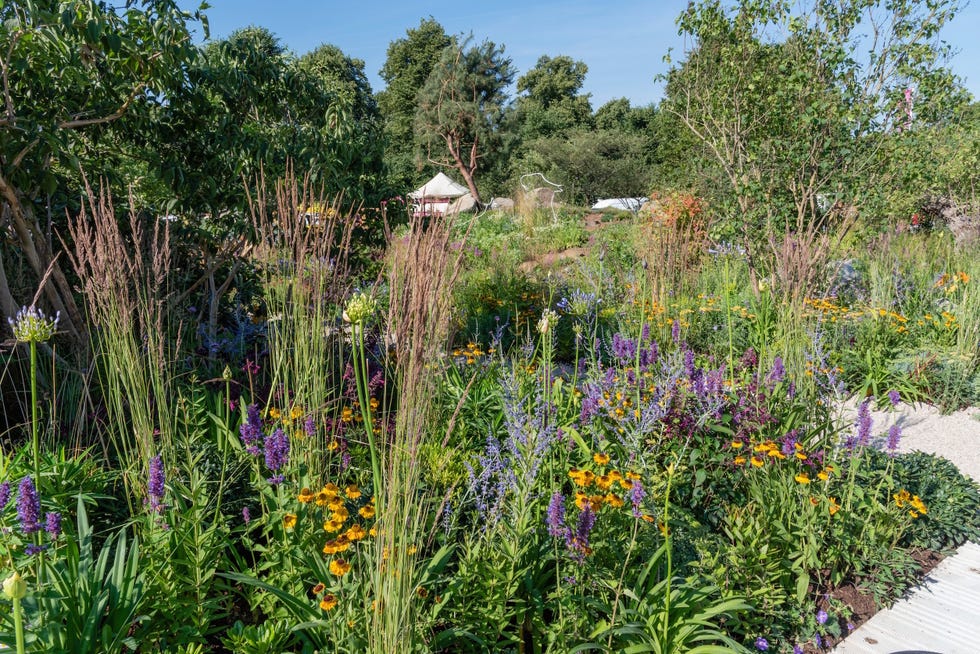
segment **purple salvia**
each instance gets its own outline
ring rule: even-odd
[[[262,431],[261,419],[259,406],[254,403],[247,406],[246,421],[240,427],[240,434],[244,445],[248,453],[253,456],[257,456],[261,453]]]
[[[632,506],[632,511],[635,518],[640,518],[642,515],[641,509],[642,501],[646,495],[645,489],[639,480],[633,480],[629,495]]]
[[[62,517],[60,513],[56,512],[49,512],[46,514],[45,529],[51,539],[56,539],[60,536],[62,529]]]
[[[783,437],[781,447],[781,453],[788,457],[794,455],[796,449],[795,447],[798,437],[798,430],[793,429]]]
[[[780,356],[776,356],[773,362],[773,364],[768,376],[768,381],[770,385],[776,385],[784,380],[786,373],[783,361]]]
[[[681,327],[679,319],[674,319],[672,325],[671,332],[671,336],[674,343],[677,344],[680,342],[681,331]]]
[[[248,525],[251,521],[251,515],[249,507],[245,506],[242,510],[242,516],[244,524]]]
[[[32,543],[25,546],[25,555],[30,557],[39,554],[47,549],[47,545],[39,545]]]
[[[546,522],[548,526],[549,535],[556,538],[563,538],[567,536],[568,529],[565,523],[565,499],[563,495],[560,491],[556,491],[553,495],[548,506]]]
[[[316,435],[316,430],[315,421],[313,416],[311,413],[306,419],[304,423],[304,431],[308,437],[312,437]]]
[[[0,484],[0,511],[4,510],[8,503],[10,498],[11,492],[10,481],[5,481]]]
[[[150,460],[148,478],[148,491],[150,508],[153,513],[162,513],[164,506],[163,501],[165,493],[165,477],[164,468],[161,456],[157,455]]]
[[[685,375],[690,381],[694,378],[696,370],[695,367],[695,356],[693,350],[685,347],[684,354],[684,369]]]
[[[35,533],[41,529],[39,521],[41,508],[37,491],[32,478],[26,475],[19,484],[17,504],[18,518],[20,523],[21,531],[25,534],[31,534]]]
[[[897,407],[900,401],[900,393],[896,390],[890,390],[887,395],[892,407]]]
[[[867,446],[870,442],[872,426],[873,422],[870,411],[870,398],[864,401],[860,404],[858,409],[856,429],[856,441],[858,446]]]
[[[901,426],[897,424],[894,424],[889,428],[887,442],[887,449],[890,455],[894,456],[897,450],[902,434]]]
[[[264,446],[265,448],[265,464],[267,468],[275,474],[268,480],[271,485],[282,483],[284,477],[281,471],[288,464],[290,448],[289,438],[282,429],[277,429],[272,433],[266,437]]]
[[[642,327],[641,332],[640,342],[642,343],[649,342],[651,334],[650,324],[645,322]]]
[[[589,546],[589,536],[594,526],[596,517],[589,502],[586,502],[583,509],[579,515],[574,537],[571,544],[583,555],[586,553]]]

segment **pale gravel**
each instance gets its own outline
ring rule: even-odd
[[[893,409],[875,410],[872,403],[872,433],[878,443],[883,446],[889,429],[895,423],[902,428],[902,437],[898,448],[900,452],[922,451],[942,456],[956,465],[960,471],[980,483],[980,409],[974,407],[943,416],[936,407],[924,404],[900,404]],[[852,399],[843,405],[841,412],[846,425],[852,425],[856,412],[857,403]],[[845,428],[853,430],[853,425]]]

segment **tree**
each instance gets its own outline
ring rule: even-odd
[[[510,59],[504,57],[502,47],[485,40],[479,45],[467,49],[468,42],[447,47],[419,94],[416,128],[426,158],[435,165],[456,169],[464,179],[474,200],[479,204],[481,200],[476,181],[476,173],[484,159],[493,154],[495,145],[499,138],[499,129],[507,99],[506,88],[512,83],[514,75]]]
[[[147,0],[138,6],[128,3],[122,12],[103,2],[62,3],[51,0],[25,0],[0,4],[0,64],[3,88],[3,111],[0,117],[0,220],[13,231],[19,252],[40,281],[50,269],[50,280],[42,290],[52,308],[61,312],[63,331],[81,341],[84,321],[72,298],[72,290],[53,254],[52,234],[40,224],[38,214],[56,195],[69,196],[63,182],[66,174],[77,184],[82,168],[98,174],[103,158],[112,161],[119,146],[113,135],[124,131],[145,136],[151,109],[168,101],[170,90],[180,83],[196,53],[187,26],[201,15],[183,12],[173,0]],[[0,249],[0,309],[9,314],[18,305],[9,289]]]
[[[593,131],[583,129],[573,131],[565,136],[541,138],[531,142],[519,163],[526,170],[541,171],[548,179],[564,185],[563,199],[589,205],[602,197],[635,197],[647,193],[650,181],[648,170],[644,163],[645,149],[644,139],[639,135],[616,130]]]
[[[377,94],[378,105],[384,124],[384,135],[386,143],[386,160],[392,180],[397,184],[407,187],[415,181],[415,161],[417,152],[414,130],[419,92],[438,62],[444,50],[454,41],[437,21],[431,17],[421,21],[418,27],[406,31],[406,36],[391,43],[387,50],[387,57],[380,74],[387,87]]]
[[[678,118],[715,159],[728,184],[734,210],[753,258],[760,234],[773,231],[800,232],[848,207],[860,206],[876,188],[887,187],[876,164],[881,145],[891,133],[912,127],[905,89],[915,94],[915,123],[929,124],[958,104],[959,91],[943,62],[949,50],[935,35],[955,15],[956,0],[861,0],[844,4],[834,0],[809,0],[805,2],[741,0],[733,4],[710,0],[693,3],[677,18],[680,31],[694,43],[684,62],[669,72],[664,109]]]
[[[320,84],[322,88],[330,93],[348,108],[354,120],[360,123],[378,124],[380,120],[378,105],[364,69],[364,60],[352,59],[343,53],[341,49],[331,44],[323,44],[303,56],[298,60],[298,69],[309,75]]]
[[[517,102],[518,120],[522,137],[528,139],[565,133],[571,129],[591,125],[592,111],[588,94],[579,94],[588,70],[585,63],[564,55],[553,58],[542,55],[535,66],[517,80],[518,97]]]

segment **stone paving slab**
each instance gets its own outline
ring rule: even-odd
[[[980,543],[966,543],[959,548],[955,554],[939,563],[916,588],[890,608],[879,612],[850,635],[833,650],[832,654],[980,654]]]

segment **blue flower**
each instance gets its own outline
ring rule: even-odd
[[[767,651],[769,648],[769,643],[764,637],[760,636],[755,640],[755,646],[758,650],[763,651]]]

